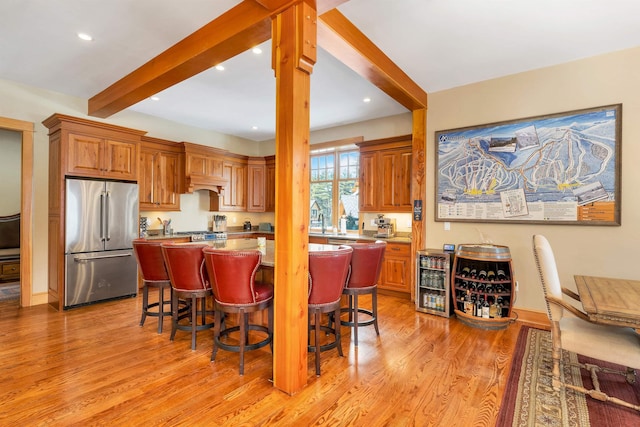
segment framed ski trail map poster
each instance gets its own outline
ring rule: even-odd
[[[621,134],[622,104],[612,105],[476,126],[435,132],[436,160],[435,221],[442,221],[598,225],[620,226],[621,178]]]

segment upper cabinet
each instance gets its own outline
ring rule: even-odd
[[[169,141],[153,138],[143,137],[140,149],[139,182],[140,210],[180,211],[180,193],[182,192],[184,155],[182,148],[179,144]]]
[[[252,157],[248,159],[247,170],[247,212],[265,212],[265,180],[266,168],[265,159],[261,157],[260,158]]]
[[[411,135],[357,143],[360,148],[360,212],[412,212],[411,192],[412,158]]]
[[[68,140],[68,164],[67,173],[71,175],[93,177],[105,177],[126,180],[137,180],[137,143],[96,137],[80,134],[70,133]]]
[[[275,155],[265,157],[265,212],[275,212],[275,205],[276,203],[275,192],[276,172],[275,159]]]
[[[222,174],[223,178],[226,182],[220,193],[210,193],[210,211],[247,211],[247,157],[245,156],[227,153],[222,164]]]
[[[186,142],[182,142],[185,162],[184,169],[184,192],[191,193],[196,190],[206,189],[217,193],[222,192],[224,187],[228,184],[228,178],[224,178],[224,157],[227,152],[224,150],[215,148]]]
[[[50,144],[59,157],[56,161],[62,175],[67,175],[83,177],[106,178],[130,181],[138,181],[138,154],[140,138],[145,132],[58,114],[54,114],[42,123],[49,128]]]

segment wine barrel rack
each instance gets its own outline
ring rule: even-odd
[[[512,265],[509,247],[489,244],[463,244],[458,246],[454,259],[453,271],[451,275],[451,294],[454,300],[454,312],[459,320],[470,326],[487,329],[504,329],[516,319],[512,310],[515,299],[515,277]],[[490,313],[490,317],[480,315],[477,301],[486,302],[485,306]]]

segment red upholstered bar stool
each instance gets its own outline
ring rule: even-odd
[[[261,261],[261,252],[257,250],[233,251],[216,249],[208,247],[204,249],[205,264],[212,284],[215,304],[215,320],[213,349],[211,358],[214,362],[219,348],[229,351],[238,352],[240,357],[239,366],[239,374],[244,375],[244,355],[245,351],[255,350],[272,343],[273,307],[273,285],[256,281],[255,277]],[[268,311],[268,326],[249,323],[249,314],[267,309]],[[225,313],[238,313],[238,325],[222,328],[222,319]],[[262,340],[251,343],[249,331],[258,331],[266,335]],[[237,331],[239,345],[230,344],[228,340],[222,339]]]
[[[165,267],[161,249],[161,242],[142,239],[134,239],[132,243],[141,276],[143,280],[142,314],[139,326],[143,326],[147,316],[158,317],[158,333],[162,333],[164,316],[171,317],[171,308],[172,296],[171,285],[168,274]],[[158,302],[148,304],[149,288],[157,288],[159,293]],[[169,289],[170,297],[168,301],[164,299],[165,289]],[[169,307],[165,311],[165,304]]]
[[[322,314],[330,313],[338,320],[340,315],[340,301],[344,286],[348,278],[352,253],[352,248],[347,246],[341,246],[338,250],[309,252],[309,297],[308,301],[309,323],[309,340],[308,351],[315,352],[315,359],[316,375],[320,375],[320,352],[338,347],[338,355],[342,356],[340,324],[332,322],[330,316],[327,316],[328,320],[324,326],[321,322]],[[334,340],[321,345],[321,331],[334,336]],[[311,339],[312,332],[314,337],[312,344]]]
[[[348,307],[341,310],[349,313],[348,321],[342,320],[340,324],[353,327],[354,345],[358,347],[358,327],[372,325],[373,323],[377,335],[379,335],[379,331],[377,319],[377,282],[379,277],[386,246],[386,242],[382,241],[377,241],[374,243],[356,243],[348,245],[353,249],[351,261],[351,270],[349,279],[343,293],[348,296]],[[364,294],[370,294],[372,301],[371,310],[359,306],[358,296]],[[364,320],[359,319],[359,314],[363,314],[367,316]]]
[[[212,294],[211,288],[204,264],[203,250],[208,244],[181,244],[163,243],[161,247],[165,263],[173,290],[172,311],[172,329],[170,339],[173,341],[177,329],[191,331],[192,336],[191,349],[196,350],[196,332],[212,328],[214,324],[206,320],[206,298]],[[178,310],[178,299],[183,299],[189,301],[189,310],[183,313]],[[180,320],[190,317],[190,323],[181,325]],[[202,306],[198,312],[198,300]],[[200,314],[200,324],[198,324],[198,314]]]

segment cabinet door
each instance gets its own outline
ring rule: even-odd
[[[180,209],[179,186],[182,175],[179,170],[180,166],[180,154],[173,152],[167,152],[142,148],[140,158],[139,194],[140,210],[151,210],[172,211]]]
[[[94,177],[101,177],[104,173],[104,168],[101,161],[102,157],[103,143],[104,139],[100,138],[75,134],[69,134],[68,147],[68,163],[67,172],[72,175]]]
[[[159,152],[156,158],[156,170],[155,195],[155,200],[161,210],[180,210],[180,181],[182,178],[180,163],[180,154],[172,152]]]
[[[411,186],[412,178],[412,152],[408,150],[397,153],[398,154],[395,185],[396,183],[396,189],[395,193],[397,197],[394,200],[394,204],[396,208],[400,208],[399,212],[412,212]]]
[[[379,210],[393,211],[396,208],[394,203],[396,196],[397,186],[397,174],[396,172],[398,160],[397,152],[388,151],[379,153],[380,165],[380,175],[378,179],[380,191],[380,196]]]
[[[247,191],[248,195],[247,200],[247,211],[252,212],[265,212],[265,174],[266,170],[264,164],[251,164],[247,166]]]
[[[137,154],[138,144],[134,143],[111,140],[104,140],[104,175],[115,179],[132,180],[137,180]]]
[[[412,269],[411,264],[410,245],[388,243],[383,261],[379,282],[379,288],[411,294],[410,277]]]
[[[411,193],[412,154],[411,150],[405,149],[384,151],[379,153],[380,165],[380,178],[379,186],[381,190],[378,208],[381,211],[404,212],[411,212],[412,208]]]
[[[266,167],[265,188],[265,212],[275,212],[275,192],[276,172],[275,163],[268,163]]]
[[[217,210],[222,211],[246,211],[246,181],[247,167],[238,163],[224,162],[223,167],[223,177],[227,179],[229,183],[225,188],[223,195],[219,197],[220,203]]]
[[[139,202],[140,210],[150,209],[151,210],[156,208],[154,201],[154,177],[157,152],[154,150],[141,149],[140,160],[140,173],[138,182],[139,188]]]
[[[361,153],[360,158],[360,189],[359,200],[360,212],[377,212],[376,193],[379,189],[376,185],[377,180],[376,177],[376,153]]]

